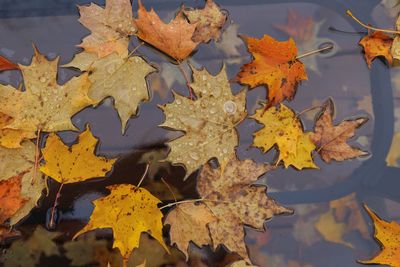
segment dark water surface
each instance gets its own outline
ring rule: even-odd
[[[388,68],[383,61],[375,60],[371,69],[367,68],[358,42],[362,35],[354,32],[365,31],[345,14],[346,9],[351,9],[362,21],[381,27],[392,29],[396,19],[395,1],[354,0],[350,1],[257,1],[219,0],[220,5],[230,12],[226,30],[260,38],[265,33],[282,41],[290,37],[276,26],[287,23],[289,14],[294,12],[303,18],[312,17],[313,25],[310,38],[295,37],[300,54],[317,48],[330,42],[336,46],[331,52],[308,57],[303,60],[308,69],[309,80],[301,84],[294,100],[287,104],[298,112],[321,103],[331,96],[336,104],[336,121],[365,115],[370,121],[357,131],[357,136],[350,143],[372,153],[369,157],[328,164],[315,157],[319,170],[279,169],[263,177],[262,182],[267,182],[269,193],[281,203],[295,209],[295,215],[275,218],[266,224],[268,229],[263,233],[248,229],[246,238],[251,259],[259,266],[285,267],[306,266],[361,266],[355,260],[371,258],[380,248],[373,240],[371,224],[360,203],[366,203],[386,220],[398,220],[400,215],[400,169],[387,166],[386,159],[389,150],[399,155],[400,147],[391,147],[392,138],[400,129],[397,119],[400,115],[400,70]],[[65,232],[59,242],[67,241],[86,223],[93,209],[91,201],[107,193],[105,186],[116,183],[137,183],[150,156],[161,158],[167,154],[164,142],[174,137],[175,133],[157,127],[165,118],[156,105],[173,101],[171,89],[186,95],[187,90],[178,69],[153,50],[144,46],[137,51],[159,67],[159,72],[149,76],[148,82],[152,100],[139,106],[139,117],[130,119],[126,135],[121,135],[119,118],[109,98],[96,108],[87,108],[74,116],[73,122],[82,131],[89,122],[94,135],[100,139],[98,154],[121,157],[109,179],[64,186],[59,208],[60,222],[56,230]],[[30,44],[35,43],[41,52],[52,58],[61,55],[61,64],[68,63],[79,50],[76,46],[88,32],[79,22],[75,4],[87,4],[91,1],[46,0],[24,1],[0,0],[0,52],[15,62],[29,64],[33,51]],[[190,61],[196,67],[204,66],[215,75],[225,61],[229,78],[233,78],[242,64],[249,62],[251,58],[241,40],[226,35],[218,45],[213,42],[201,45]],[[238,126],[240,141],[237,153],[240,159],[250,158],[260,162],[271,162],[275,155],[274,150],[264,155],[258,149],[250,148],[253,132],[262,126],[249,119]],[[182,168],[164,164],[154,165],[154,178],[163,177],[186,197],[196,198],[194,175],[183,184],[184,172]],[[50,184],[50,194],[21,226],[28,234],[35,224],[46,225],[46,215],[53,203],[58,184]],[[143,1],[146,6],[153,6],[165,21],[173,17],[181,1]],[[248,92],[247,109],[251,115],[257,107],[257,100],[265,99],[266,91],[260,87]],[[16,86],[22,81],[20,75],[15,72],[0,73],[0,82]],[[42,257],[40,266],[71,266],[65,257],[48,259]],[[306,129],[312,130],[315,112],[309,112],[301,116]],[[60,68],[59,83],[67,81],[78,72]],[[64,131],[61,135],[66,143],[73,143],[78,133]],[[203,6],[202,1],[185,1],[185,6]],[[232,90],[237,93],[242,87],[232,83]],[[350,33],[344,33],[331,30],[330,26]],[[110,238],[110,232],[97,236]],[[136,40],[131,43],[132,48],[138,44]],[[209,266],[215,266],[209,259]]]

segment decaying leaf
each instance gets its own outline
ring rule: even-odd
[[[371,218],[374,224],[374,230],[375,228],[374,237],[377,240],[381,246],[381,251],[375,256],[370,260],[364,260],[358,262],[365,264],[379,264],[386,265],[394,267],[400,267],[400,224],[394,221],[388,222],[378,217],[370,208],[365,205],[364,207]]]
[[[63,85],[57,85],[57,69],[59,58],[52,61],[48,61],[45,56],[40,54],[35,47],[35,54],[32,59],[31,65],[27,66],[20,65],[25,85],[26,91],[23,92],[11,86],[0,85],[0,112],[5,114],[13,118],[12,122],[6,126],[6,128],[15,129],[33,132],[40,130],[47,132],[51,132],[67,130],[77,130],[71,121],[71,117],[76,113],[93,102],[87,95],[90,86],[90,82],[87,73],[74,78]]]
[[[333,210],[330,210],[323,214],[322,214],[318,221],[316,222],[315,226],[317,230],[324,238],[327,241],[340,244],[347,246],[351,248],[353,247],[351,243],[344,241],[344,236],[346,229],[346,224],[341,222],[337,222],[332,211]]]
[[[364,53],[365,59],[369,68],[371,67],[372,62],[376,57],[383,56],[388,62],[391,67],[393,61],[393,57],[391,53],[391,49],[393,41],[392,37],[380,31],[376,31],[364,37],[363,37],[359,43],[364,49]]]
[[[252,185],[260,176],[272,168],[270,165],[258,164],[250,160],[240,161],[233,157],[218,168],[214,169],[209,165],[205,165],[200,173],[198,180],[197,189],[202,198],[208,200],[204,202],[218,220],[208,223],[213,246],[214,250],[220,245],[224,245],[229,251],[237,253],[248,262],[250,262],[244,241],[244,225],[250,226],[258,230],[264,230],[264,221],[271,218],[275,215],[290,214],[293,212],[281,206],[266,195],[266,187]]]
[[[185,255],[187,260],[189,255],[188,253],[190,241],[199,246],[211,244],[211,240],[207,226],[211,222],[216,220],[216,218],[211,211],[205,204],[183,203],[178,205],[168,213],[164,222],[164,225],[171,225],[170,234],[171,243],[176,245]]]
[[[138,31],[137,35],[142,40],[158,49],[178,61],[184,60],[186,58],[191,54],[198,44],[191,39],[197,27],[197,23],[190,24],[184,17],[182,9],[169,24],[165,24],[159,17],[156,12],[152,9],[148,12],[141,2],[141,0],[138,0],[139,7],[138,12],[138,18],[134,20]]]
[[[31,139],[35,137],[37,137],[36,136],[35,132],[25,131],[22,130],[4,129],[7,125],[11,124],[13,120],[12,117],[2,113],[0,113],[0,145],[5,147],[8,148],[17,148],[21,147],[21,142],[26,139]]]
[[[10,219],[10,224],[14,225],[29,214],[32,209],[36,206],[38,201],[41,197],[42,193],[46,186],[44,177],[38,170],[35,175],[34,165],[35,159],[35,144],[25,141],[20,148],[10,149],[0,147],[0,181],[4,181],[12,177],[21,176],[22,178],[21,196],[26,200],[23,205]]]
[[[83,48],[88,52],[97,54],[99,59],[115,52],[121,55],[127,55],[127,50],[129,42],[129,35],[136,33],[136,28],[133,19],[131,0],[106,0],[106,4],[104,9],[96,4],[92,3],[88,6],[79,6],[79,11],[81,16],[79,20],[81,24],[88,28],[91,32],[90,36],[85,37],[79,46]]]
[[[192,37],[192,40],[197,43],[203,42],[207,43],[212,39],[218,40],[221,33],[221,29],[225,23],[227,19],[226,13],[221,11],[220,7],[212,0],[206,0],[205,8],[201,9],[187,9],[183,11],[187,17],[190,23],[197,23],[196,29]]]
[[[168,251],[168,248],[163,240],[162,233],[162,213],[156,205],[161,202],[145,189],[126,184],[120,184],[106,187],[111,191],[110,194],[93,202],[95,207],[93,212],[87,225],[76,234],[75,237],[98,228],[112,228],[114,237],[114,242],[113,247],[119,249],[121,254],[126,262],[133,250],[139,246],[140,236],[142,232],[147,232],[153,237]]]
[[[22,178],[23,174],[21,174],[16,176],[12,177],[7,180],[0,181],[0,225],[4,223],[8,219],[14,215],[24,204],[27,200],[23,198],[21,193],[22,183]]]
[[[0,256],[0,262],[2,262],[4,267],[39,266],[40,257],[44,256],[48,257],[60,255],[60,252],[58,246],[53,240],[60,236],[60,233],[47,231],[43,227],[39,225],[30,237],[26,239],[20,239],[13,242],[10,248],[6,250],[4,254]]]
[[[2,56],[0,56],[0,72],[6,70],[15,70],[19,69],[19,66],[16,64],[15,64],[6,58]]]
[[[89,73],[89,79],[92,85],[89,90],[89,97],[94,100],[96,104],[108,97],[113,97],[115,106],[121,119],[122,127],[122,132],[124,132],[129,118],[137,113],[139,102],[150,100],[146,81],[146,77],[156,70],[140,56],[125,57],[121,57],[114,53],[108,55],[98,60],[96,55],[84,52],[74,56],[73,61],[64,66],[67,67],[73,67]]]
[[[251,117],[263,125],[263,128],[254,133],[254,146],[261,148],[265,153],[276,145],[279,151],[279,156],[276,163],[283,161],[286,168],[291,165],[298,169],[309,168],[317,168],[313,161],[312,153],[315,148],[315,146],[310,138],[311,133],[303,133],[303,126],[293,110],[281,103],[280,107],[272,107],[267,110],[263,107],[255,111],[257,112]]]
[[[300,61],[296,59],[297,55],[297,50],[295,42],[291,39],[283,42],[279,42],[268,35],[264,35],[262,39],[258,39],[249,37],[242,37],[247,44],[249,52],[254,56],[253,61],[242,66],[240,71],[237,75],[237,82],[248,85],[252,88],[263,85],[268,87],[268,105],[276,105],[286,99],[290,100],[294,97],[298,83],[303,80],[307,80],[307,76],[305,66]]]
[[[238,31],[239,25],[237,24],[230,24],[223,32],[219,41],[215,43],[216,48],[218,48],[224,55],[228,57],[226,60],[227,63],[235,64],[239,64],[241,62],[240,53],[238,48],[242,46],[243,45],[243,41],[242,39],[238,37]]]
[[[236,151],[234,150],[238,143],[238,137],[235,126],[243,120],[247,113],[245,109],[245,91],[243,90],[236,95],[232,94],[225,68],[224,66],[218,75],[213,76],[204,69],[199,71],[193,68],[193,82],[189,85],[197,96],[197,100],[191,100],[174,92],[175,102],[159,107],[163,110],[167,120],[160,126],[179,131],[185,132],[185,135],[169,142],[169,145],[171,150],[166,160],[176,164],[183,164],[186,169],[186,178],[203,164],[209,161],[212,157],[216,157],[221,163],[226,160]]]
[[[45,163],[40,169],[43,173],[60,183],[65,184],[85,181],[92,178],[103,177],[111,170],[116,159],[108,159],[104,157],[95,156],[95,152],[98,141],[98,139],[93,136],[88,126],[87,129],[79,135],[78,142],[70,147],[64,144],[60,138],[55,134],[50,134],[47,139],[45,148],[41,149]]]
[[[335,126],[333,125],[334,107],[334,102],[330,99],[324,104],[324,107],[319,116],[316,122],[314,131],[310,136],[316,147],[318,152],[323,160],[328,163],[332,160],[342,161],[344,160],[367,155],[368,153],[357,148],[355,148],[347,144],[347,140],[355,135],[355,130],[364,124],[369,119],[365,118],[360,118],[352,120],[346,120]]]

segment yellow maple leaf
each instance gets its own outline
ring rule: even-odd
[[[69,147],[62,142],[60,138],[56,134],[52,134],[47,138],[46,145],[42,152],[44,159],[47,162],[39,169],[44,173],[58,182],[64,184],[79,182],[98,177],[103,177],[112,167],[116,160],[97,156],[94,154],[98,140],[91,134],[89,127],[85,131],[81,133],[78,138],[78,143]]]
[[[390,222],[383,220],[376,215],[368,206],[364,205],[364,207],[369,215],[373,221],[375,230],[374,237],[381,245],[382,251],[370,260],[357,261],[363,264],[379,264],[386,265],[394,267],[400,267],[400,224],[394,221]]]
[[[9,129],[22,130],[34,132],[40,130],[47,132],[52,132],[66,130],[77,130],[71,121],[71,117],[76,113],[85,107],[90,105],[94,102],[87,96],[90,83],[87,74],[75,77],[63,85],[57,84],[57,69],[59,57],[52,61],[48,61],[45,56],[40,54],[34,46],[35,54],[32,59],[31,65],[27,66],[20,65],[25,86],[25,91],[19,90],[11,86],[0,85],[0,112],[5,114],[13,118],[12,122],[5,127]]]
[[[291,165],[298,169],[309,168],[317,168],[313,161],[312,152],[316,147],[310,139],[310,133],[304,133],[302,125],[293,110],[281,103],[280,107],[272,107],[267,110],[264,107],[255,111],[257,112],[251,117],[263,125],[265,127],[254,133],[254,146],[261,148],[265,152],[269,151],[276,144],[280,152],[276,163],[283,161],[286,168]]]
[[[149,192],[146,189],[126,184],[108,186],[107,188],[112,191],[108,196],[95,200],[93,203],[95,207],[93,212],[87,225],[76,234],[74,238],[86,232],[99,228],[112,228],[114,237],[114,242],[113,247],[118,248],[126,263],[130,255],[134,249],[139,247],[140,236],[142,232],[147,232],[153,237],[169,252],[168,248],[164,242],[162,235],[162,219],[163,215],[157,205],[161,202]]]
[[[21,146],[21,142],[25,139],[31,139],[35,137],[37,137],[36,136],[35,132],[19,130],[9,129],[3,129],[14,120],[9,116],[0,112],[0,145],[5,147],[8,148],[20,148]]]

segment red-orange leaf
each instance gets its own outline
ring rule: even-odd
[[[389,65],[392,65],[393,59],[391,52],[391,47],[393,42],[393,38],[386,34],[379,31],[376,31],[364,37],[363,37],[359,43],[364,49],[365,59],[369,68],[371,67],[371,64],[374,59],[379,56],[383,56],[388,61]]]
[[[9,70],[14,70],[19,69],[18,65],[15,64],[4,57],[0,56],[0,71]]]
[[[0,224],[2,224],[19,210],[27,200],[21,196],[21,189],[22,183],[21,185],[22,178],[24,173],[11,177],[11,178],[7,180],[0,181]]]
[[[181,10],[169,24],[164,23],[152,8],[149,13],[140,1],[139,1],[138,18],[134,20],[138,31],[138,37],[141,39],[175,59],[180,61],[185,59],[191,54],[198,44],[198,43],[192,41],[192,37],[197,27],[197,23],[191,24],[185,19]]]
[[[237,79],[240,83],[249,85],[252,88],[265,84],[268,88],[268,95],[269,105],[275,105],[286,99],[291,100],[294,96],[298,83],[303,80],[308,80],[304,64],[296,59],[297,55],[297,48],[292,38],[287,41],[280,42],[265,34],[262,39],[258,39],[249,37],[243,37],[246,43],[249,51],[254,57],[253,61],[242,66],[240,73],[237,74]]]

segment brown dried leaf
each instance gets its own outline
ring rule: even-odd
[[[280,205],[266,195],[266,187],[252,185],[260,176],[272,168],[270,165],[258,164],[250,160],[239,161],[235,158],[232,158],[217,169],[213,169],[208,165],[204,166],[199,176],[198,180],[197,189],[201,197],[207,200],[205,203],[218,219],[208,224],[214,250],[222,243],[229,251],[237,253],[247,261],[250,262],[244,241],[244,225],[248,225],[261,231],[264,229],[264,221],[271,218],[275,215],[291,214],[292,211]]]
[[[310,137],[316,146],[318,152],[324,161],[329,163],[332,160],[342,161],[344,160],[367,155],[368,153],[357,148],[355,148],[346,143],[348,139],[355,135],[355,130],[364,124],[369,119],[365,118],[360,118],[352,120],[346,120],[335,126],[333,125],[334,105],[333,101],[330,99],[324,104],[324,108],[320,114],[316,122],[314,131]]]
[[[207,0],[204,9],[187,9],[183,11],[187,17],[190,23],[197,23],[197,26],[192,38],[193,41],[198,43],[201,42],[207,43],[212,39],[218,40],[221,34],[221,30],[227,19],[226,13],[221,11],[220,7],[212,0]]]

